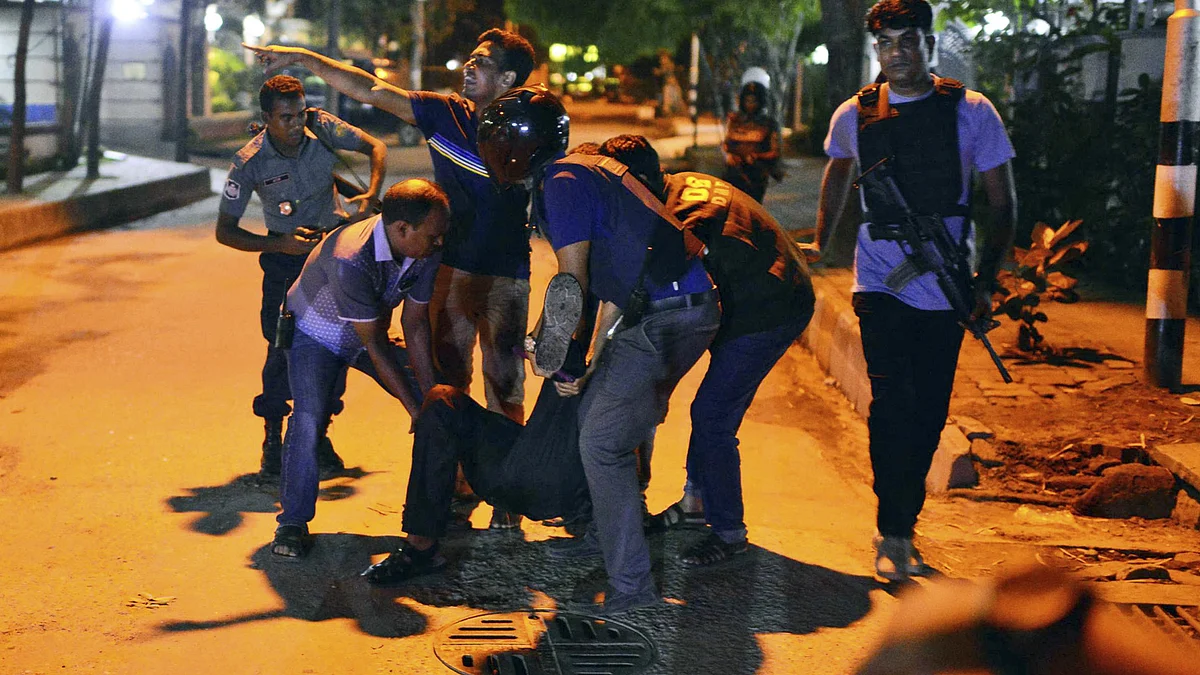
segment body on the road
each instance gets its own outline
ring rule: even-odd
[[[814,297],[808,270],[797,244],[760,203],[746,193],[713,176],[692,172],[663,175],[657,153],[643,136],[619,136],[606,141],[598,151],[627,165],[663,202],[667,210],[707,246],[704,262],[721,294],[722,324],[711,346],[709,367],[691,406],[692,429],[687,454],[688,477],[684,498],[653,518],[652,527],[668,529],[704,518],[711,529],[710,537],[680,555],[686,565],[714,564],[747,549],[737,433],[745,414],[764,378],[806,327],[813,313]]]
[[[314,517],[318,486],[317,461],[318,432],[335,398],[338,377],[350,366],[365,372],[402,403],[414,421],[419,417],[422,395],[434,385],[428,305],[431,298],[444,237],[448,227],[448,203],[444,192],[434,183],[416,178],[393,185],[384,196],[382,215],[339,228],[316,247],[287,297],[296,318],[295,340],[290,350],[289,367],[295,402],[284,446],[279,522],[272,552],[293,558],[303,554],[308,522]],[[401,318],[405,347],[398,346],[387,338],[394,308],[403,303]]]
[[[1010,247],[1016,204],[1011,172],[1013,149],[995,108],[983,95],[931,74],[928,63],[933,54],[932,9],[925,0],[881,0],[867,14],[867,28],[874,36],[885,82],[868,86],[835,111],[824,147],[830,158],[824,176],[818,208],[816,254],[826,245],[844,207],[854,176],[887,157],[907,200],[919,215],[942,215],[949,234],[964,251],[979,250],[974,292],[975,316],[987,315],[996,271]],[[878,498],[876,572],[888,580],[929,573],[912,543],[913,530],[925,499],[925,480],[946,419],[963,330],[932,272],[903,285],[888,276],[907,259],[898,241],[872,238],[871,222],[886,226],[900,216],[866,193],[863,198],[865,217],[857,238],[853,303],[858,316],[872,393],[868,422],[875,493]],[[979,176],[991,211],[990,228],[977,237],[968,217],[972,175]]]
[[[306,257],[324,233],[348,215],[338,207],[334,184],[335,150],[357,151],[371,157],[370,182],[364,193],[348,200],[364,212],[376,198],[385,172],[386,147],[377,139],[323,111],[308,111],[301,81],[284,75],[268,79],[260,91],[259,99],[266,128],[237,153],[223,189],[216,226],[217,242],[238,250],[258,252],[263,275],[260,324],[268,346],[262,373],[262,393],[255,397],[252,411],[266,421],[261,466],[265,475],[279,474],[283,419],[291,412],[286,351],[275,347],[276,326],[285,292],[300,272]],[[254,192],[258,192],[268,233],[260,236],[238,225]],[[341,462],[322,430],[322,461],[331,469],[341,468]],[[330,411],[334,415],[341,407],[340,398]],[[344,373],[339,386],[344,389]]]
[[[670,395],[682,376],[693,366],[716,334],[720,313],[715,290],[699,259],[687,257],[683,234],[666,224],[656,211],[641,200],[626,180],[644,189],[619,162],[601,157],[562,154],[568,146],[569,120],[560,102],[542,87],[523,87],[499,96],[481,115],[479,146],[492,178],[503,184],[526,183],[533,191],[533,217],[546,234],[557,258],[558,272],[575,276],[585,296],[592,292],[602,303],[590,361],[584,376],[570,383],[555,383],[561,393],[581,393],[579,447],[593,503],[595,534],[583,537],[582,549],[596,543],[605,563],[610,588],[601,611],[614,612],[657,602],[658,593],[651,575],[649,550],[643,531],[641,502],[634,449],[663,418]]]

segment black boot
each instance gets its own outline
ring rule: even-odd
[[[327,419],[321,428],[318,436],[317,455],[318,468],[321,479],[337,476],[345,470],[344,462],[334,449],[327,435],[331,420]]]
[[[265,423],[265,438],[262,445],[261,468],[261,474],[269,476],[278,476],[281,471],[281,462],[283,441],[282,437],[283,431],[283,418],[266,418]]]

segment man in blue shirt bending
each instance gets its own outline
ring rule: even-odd
[[[603,605],[589,609],[609,614],[658,603],[659,596],[650,572],[650,553],[643,531],[641,499],[634,450],[664,417],[668,400],[678,382],[709,346],[720,324],[718,296],[699,258],[688,256],[682,233],[663,221],[653,203],[643,199],[650,193],[620,163],[610,158],[562,154],[567,147],[569,121],[560,102],[543,87],[523,87],[501,94],[480,116],[479,147],[491,177],[503,185],[523,184],[533,192],[533,219],[544,231],[555,251],[559,272],[575,277],[584,295],[594,294],[602,303],[592,348],[592,359],[581,379],[555,384],[561,395],[583,394],[580,409],[580,452],[592,499],[595,529],[554,552],[559,558],[603,554],[609,585]],[[536,357],[539,374],[549,377],[555,369]],[[547,310],[541,323],[552,326],[557,318]]]

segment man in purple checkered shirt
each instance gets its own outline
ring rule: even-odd
[[[284,443],[279,522],[270,551],[284,557],[302,557],[308,540],[308,523],[314,517],[318,488],[317,449],[319,428],[334,397],[336,378],[349,365],[369,375],[402,403],[414,422],[418,416],[423,396],[434,384],[429,307],[448,223],[449,205],[445,192],[435,183],[418,178],[395,184],[384,194],[382,215],[337,229],[314,249],[287,297],[288,307],[295,313],[296,329],[287,364],[295,403]],[[401,321],[406,347],[397,346],[387,337],[394,309],[403,303]]]

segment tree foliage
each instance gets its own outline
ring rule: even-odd
[[[626,62],[663,50],[674,52],[693,32],[699,36],[705,56],[706,76],[719,100],[737,81],[743,71],[750,66],[761,66],[771,75],[777,108],[790,98],[799,47],[807,42],[814,46],[818,41],[815,33],[805,36],[805,23],[819,16],[819,0],[598,0],[574,5],[567,11],[558,0],[506,0],[505,7],[510,18],[520,23],[532,25],[544,41],[574,44],[595,44],[609,59]]]

